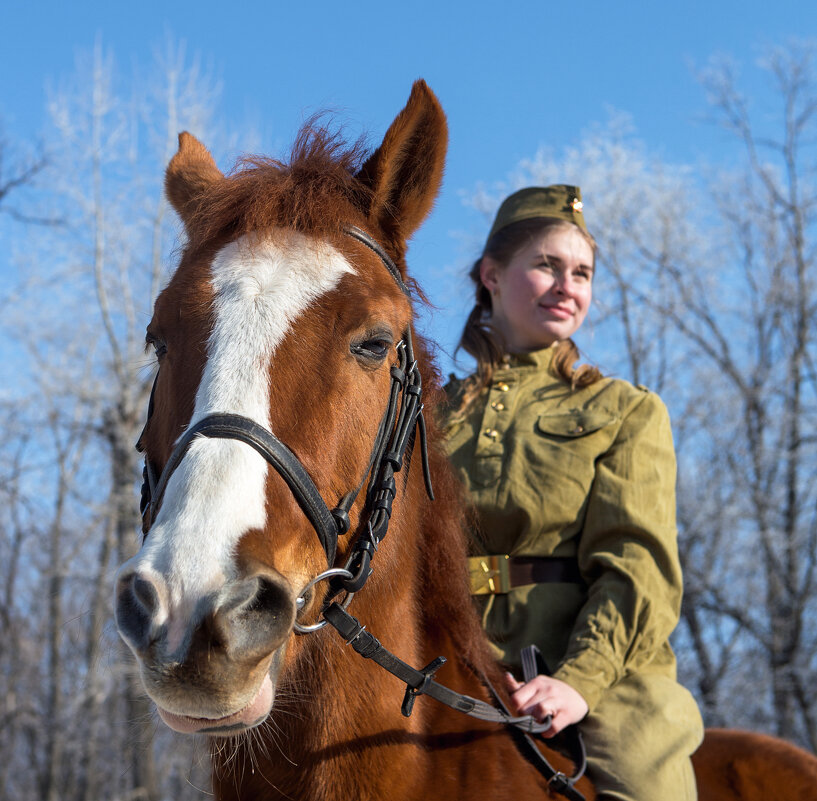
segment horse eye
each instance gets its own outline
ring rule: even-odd
[[[380,338],[372,338],[359,342],[352,343],[350,350],[354,356],[372,361],[382,361],[387,355],[392,344],[391,341]]]
[[[375,355],[380,358],[384,358],[389,350],[390,343],[384,340],[375,340],[367,340],[362,346],[365,350]]]
[[[153,346],[155,355],[158,360],[160,360],[167,354],[167,346],[164,342],[157,338],[149,335],[146,339],[146,346]]]

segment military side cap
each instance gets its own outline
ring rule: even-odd
[[[564,219],[575,224],[587,232],[582,210],[581,191],[579,187],[568,185],[553,185],[545,187],[530,187],[517,191],[504,200],[499,209],[488,237],[489,240],[498,231],[513,223],[529,219],[542,218]]]

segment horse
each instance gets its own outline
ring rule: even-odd
[[[761,733],[734,729],[708,728],[701,746],[692,757],[698,787],[699,801],[815,801],[817,797],[817,756],[784,740]]]
[[[183,222],[186,239],[178,267],[156,301],[145,343],[156,351],[158,370],[138,448],[145,453],[142,548],[117,573],[115,611],[118,631],[135,656],[144,687],[165,724],[184,734],[205,733],[210,744],[213,788],[217,799],[418,799],[555,797],[556,791],[593,801],[595,791],[564,754],[543,747],[551,773],[518,748],[513,728],[471,715],[493,705],[487,685],[503,682],[470,599],[466,561],[464,498],[446,458],[434,414],[421,414],[443,401],[431,346],[415,332],[412,297],[421,294],[406,272],[407,242],[430,211],[441,184],[447,140],[446,118],[433,92],[420,80],[380,143],[371,154],[312,122],[300,132],[287,162],[255,157],[226,177],[203,144],[185,132],[165,174],[166,195]],[[723,764],[723,754],[704,745],[701,776]],[[743,800],[776,796],[741,794]]]
[[[166,174],[166,194],[185,226],[186,242],[178,268],[157,299],[146,337],[159,362],[147,423],[141,437],[153,497],[145,510],[143,547],[118,571],[115,608],[118,630],[135,655],[143,684],[165,724],[184,733],[205,732],[212,742],[213,784],[218,799],[450,798],[487,792],[496,800],[549,792],[545,776],[522,756],[504,727],[470,717],[418,694],[408,717],[399,703],[407,687],[372,661],[361,658],[330,627],[298,635],[293,627],[317,625],[327,586],[314,580],[362,549],[366,584],[355,594],[350,611],[408,666],[430,665],[440,654],[451,658],[435,675],[448,689],[490,703],[482,678],[502,683],[469,598],[461,498],[432,415],[426,415],[427,461],[437,498],[430,506],[413,422],[407,438],[416,447],[392,482],[389,536],[372,543],[369,507],[379,502],[366,489],[373,453],[398,422],[385,418],[398,372],[426,388],[424,400],[430,408],[442,399],[428,344],[412,331],[414,311],[407,291],[406,242],[429,212],[441,182],[447,138],[446,118],[432,91],[420,80],[378,148],[367,157],[316,124],[299,134],[288,164],[257,158],[229,178],[221,174],[205,146],[184,132]],[[271,432],[302,469],[289,483],[248,442],[193,433],[205,418],[227,413],[251,421],[258,437]],[[347,530],[330,543],[332,523],[292,491],[299,478],[329,504],[338,503]],[[552,753],[553,768],[570,776],[569,760]],[[591,801],[593,792],[584,778],[576,786]],[[409,364],[404,343],[412,336],[413,355]]]

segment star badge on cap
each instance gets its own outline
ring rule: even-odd
[[[582,201],[575,197],[569,204],[572,209],[576,212],[581,212],[583,209],[583,205]]]

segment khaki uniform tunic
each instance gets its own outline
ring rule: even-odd
[[[588,752],[589,771],[604,799],[695,799],[695,790],[689,757],[703,736],[700,715],[692,696],[675,681],[675,658],[668,639],[679,619],[682,585],[675,526],[675,459],[668,414],[658,396],[621,380],[605,379],[575,391],[549,370],[553,349],[514,356],[508,368],[495,371],[492,385],[462,414],[453,412],[448,424],[448,452],[470,495],[477,521],[473,547],[475,553],[543,557],[575,557],[585,584],[545,583],[516,588],[505,594],[476,596],[485,627],[501,661],[518,668],[520,648],[536,643],[554,675],[580,692],[591,710],[582,725]],[[446,388],[456,411],[462,384],[454,379]]]

